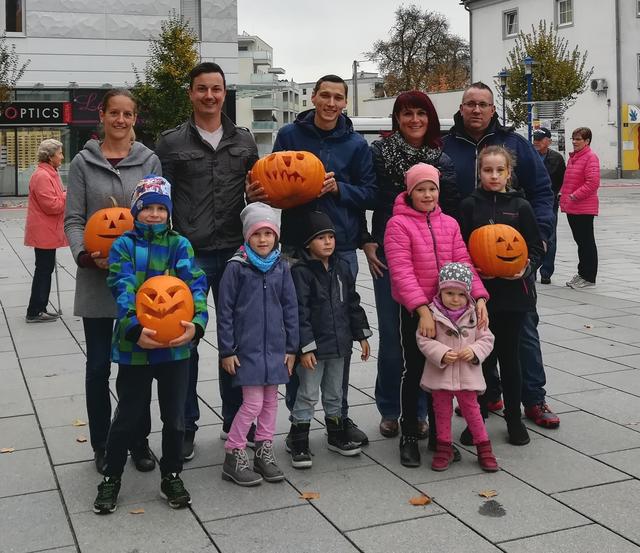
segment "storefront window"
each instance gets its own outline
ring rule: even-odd
[[[5,31],[11,33],[11,32],[20,33],[24,32],[23,25],[23,11],[22,6],[23,0],[5,0],[6,4],[5,20],[6,22]]]
[[[57,101],[69,101],[69,90],[59,89],[14,89],[15,96],[15,100],[24,102],[29,101],[39,102],[40,101],[52,102]]]

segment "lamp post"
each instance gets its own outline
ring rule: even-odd
[[[532,136],[532,69],[535,62],[531,56],[527,55],[523,60],[525,71],[525,75],[527,82],[527,114],[528,134],[528,138],[531,143]]]
[[[507,81],[508,75],[509,77],[509,72],[504,67],[496,76],[499,80],[499,84],[501,89],[502,97],[502,122],[506,127],[506,119],[505,100]]]
[[[357,60],[353,60],[352,76],[353,90],[353,98],[354,104],[353,115],[358,117],[358,85],[357,81],[359,76],[357,75],[358,71],[359,61]]]

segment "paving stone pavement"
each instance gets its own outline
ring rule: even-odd
[[[275,449],[287,481],[246,490],[220,479],[223,456],[215,326],[211,324],[201,348],[201,429],[197,435],[195,459],[184,466],[183,478],[194,499],[191,509],[175,512],[159,497],[159,472],[140,474],[129,463],[124,474],[119,508],[113,516],[95,516],[91,509],[100,477],[94,470],[87,426],[74,426],[74,422],[87,420],[84,393],[84,340],[80,318],[72,316],[75,266],[68,249],[58,250],[62,319],[58,322],[28,326],[24,320],[34,262],[32,249],[22,246],[25,208],[0,209],[0,449],[11,451],[0,455],[0,552],[114,552],[405,552],[601,552],[640,552],[640,229],[638,222],[640,182],[607,181],[601,191],[601,216],[595,221],[600,262],[597,288],[580,291],[569,290],[563,283],[575,273],[576,251],[565,217],[560,215],[557,267],[550,286],[539,285],[540,334],[547,369],[549,405],[562,416],[559,430],[543,430],[527,421],[533,440],[525,447],[509,446],[502,418],[492,414],[487,424],[502,471],[492,475],[480,471],[472,448],[461,447],[462,461],[443,474],[429,470],[430,455],[422,443],[423,468],[407,469],[399,464],[397,439],[384,439],[378,432],[379,417],[374,400],[377,336],[372,337],[373,358],[363,364],[355,354],[351,384],[352,416],[372,440],[359,457],[344,458],[326,450],[322,412],[317,412],[311,433],[314,467],[304,472],[292,469],[282,441],[289,425],[283,400],[279,411]],[[373,328],[377,327],[372,282],[361,254],[358,287]],[[152,451],[160,455],[161,427],[154,393]],[[409,499],[422,493],[433,498],[431,505],[410,506]],[[453,420],[454,438],[464,429],[461,419]],[[302,500],[301,492],[319,492],[319,499]],[[495,498],[480,497],[482,490],[496,490]],[[52,307],[57,307],[55,283],[51,295]]]

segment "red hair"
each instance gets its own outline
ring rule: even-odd
[[[424,143],[429,146],[435,148],[440,148],[442,144],[439,117],[433,104],[427,95],[421,91],[414,90],[401,93],[396,99],[393,106],[392,117],[392,130],[395,132],[399,131],[398,116],[403,109],[408,108],[417,108],[425,110],[428,120],[427,131],[424,138]]]

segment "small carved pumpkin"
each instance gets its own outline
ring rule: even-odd
[[[181,324],[181,320],[190,321],[194,318],[194,301],[189,287],[181,280],[175,277],[166,275],[159,275],[147,279],[140,287],[136,294],[136,314],[141,325],[157,332],[153,339],[158,342],[166,344],[184,334],[185,329]]]
[[[314,154],[304,151],[282,151],[273,153],[259,159],[254,165],[251,171],[251,180],[260,182],[269,198],[269,202],[275,207],[283,209],[295,207],[309,202],[317,197],[321,190],[325,175],[325,169],[321,161]]]
[[[525,267],[528,260],[528,250],[525,240],[517,230],[509,225],[501,224],[489,224],[481,227],[473,231],[469,240],[469,252],[475,265],[483,275],[497,277],[510,277],[516,275]]]
[[[87,221],[84,232],[84,245],[87,252],[91,253],[96,252],[100,252],[100,257],[104,258],[108,257],[109,251],[115,239],[124,233],[134,228],[134,221],[129,208],[117,207],[117,203],[113,197],[110,197],[114,207],[97,210]]]

